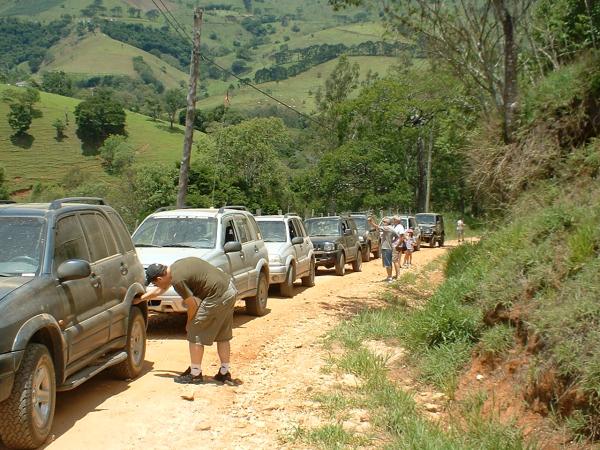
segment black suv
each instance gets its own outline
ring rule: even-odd
[[[351,262],[353,271],[357,272],[361,271],[362,261],[362,250],[356,225],[354,221],[351,217],[341,216],[329,216],[325,217],[311,218],[304,221],[305,228],[314,246],[314,252],[316,263],[316,267],[323,266],[327,268],[335,267],[336,275],[343,276],[345,273],[345,265]]]
[[[119,215],[100,199],[82,198],[66,198],[43,204],[0,204],[0,436],[5,445],[14,448],[35,448],[43,444],[50,432],[54,415],[56,391],[73,389],[109,366],[117,377],[127,379],[139,375],[144,362],[146,343],[147,305],[138,298],[144,291],[144,270],[138,259],[130,236]]]
[[[370,262],[371,252],[376,260],[379,256],[380,252],[380,232],[368,222],[369,215],[361,213],[352,213],[351,216],[355,222],[359,233],[359,239],[362,249],[362,262]]]
[[[425,242],[429,244],[430,247],[434,247],[437,242],[441,248],[444,244],[445,238],[444,222],[442,214],[430,213],[420,213],[415,215],[416,220],[421,230],[421,242]]]

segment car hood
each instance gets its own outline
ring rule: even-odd
[[[222,251],[213,248],[209,249],[188,248],[154,247],[136,247],[137,254],[143,266],[145,267],[153,263],[159,263],[168,266],[180,259],[188,257],[197,257],[209,262]]]
[[[326,242],[335,242],[340,239],[340,236],[336,235],[331,235],[329,236],[310,236],[311,241],[312,241],[315,246],[318,244]]]
[[[13,277],[6,277],[0,278],[0,301],[6,297],[12,292],[22,286],[32,281],[35,277],[28,277],[17,276]]]
[[[286,242],[265,242],[265,247],[266,247],[269,254],[270,255],[281,255],[283,251],[287,248],[289,244]]]

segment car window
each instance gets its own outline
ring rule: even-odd
[[[248,242],[252,240],[252,235],[250,231],[248,221],[245,217],[241,216],[236,216],[234,220],[236,230],[237,230],[240,242],[244,243]]]
[[[54,267],[56,268],[63,262],[72,259],[82,259],[90,262],[90,257],[81,226],[78,219],[74,214],[60,219],[57,223],[56,228],[54,259]]]
[[[112,212],[108,212],[108,216],[113,226],[114,230],[116,230],[116,236],[125,252],[134,251],[135,249],[132,242],[131,238],[122,220],[116,213]]]
[[[99,224],[107,246],[109,256],[111,255],[115,255],[120,253],[117,246],[116,240],[109,222],[106,218],[96,213],[96,218]]]
[[[223,241],[224,244],[228,242],[238,241],[239,242],[233,223],[233,219],[225,219],[223,222],[223,231],[224,229],[223,236],[224,236]]]
[[[250,231],[251,235],[251,240],[263,239],[255,219],[254,217],[250,215],[251,216],[246,216],[248,227]]]
[[[307,234],[303,224],[301,220],[297,219],[294,219],[295,225],[297,229],[300,236],[305,237],[307,236]]]
[[[133,235],[133,241],[137,247],[179,247],[202,248],[215,248],[217,223],[215,218],[199,217],[150,217],[143,222]]]
[[[261,231],[264,242],[286,242],[286,230],[284,221],[264,220],[258,220],[258,225]]]
[[[367,230],[368,226],[368,222],[366,218],[362,217],[354,217],[353,219],[356,225],[357,229],[360,233],[364,233]]]
[[[33,273],[37,272],[40,266],[41,255],[44,244],[44,228],[45,220],[40,218],[22,217],[1,217],[0,222],[0,273],[7,274],[14,274]]]
[[[417,222],[425,224],[431,225],[435,223],[435,219],[433,215],[429,214],[419,214],[416,216]]]
[[[289,220],[288,223],[288,232],[290,239],[291,240],[298,236],[298,233],[293,223],[293,220]]]
[[[409,218],[409,227],[413,229],[417,228],[416,227],[416,224],[413,218]]]
[[[313,219],[309,219],[305,221],[305,227],[310,237],[311,236],[324,236],[339,235],[339,223],[338,219],[332,218],[315,218]]]
[[[106,242],[105,242],[103,233],[97,218],[97,214],[81,214],[80,216],[87,240],[88,247],[90,251],[91,261],[93,262],[98,261],[111,255],[110,254]]]

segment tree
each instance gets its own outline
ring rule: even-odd
[[[164,99],[165,109],[169,116],[170,123],[170,127],[172,130],[175,119],[178,110],[186,106],[186,99],[185,95],[182,90],[178,89],[170,89],[165,92]]]
[[[78,127],[77,131],[77,135],[84,143],[95,146],[100,144],[110,135],[125,135],[126,114],[123,106],[118,102],[112,99],[111,95],[108,91],[98,90],[95,95],[83,101],[76,106],[74,113]]]
[[[66,126],[62,120],[58,119],[57,119],[53,122],[52,126],[55,128],[56,132],[56,138],[59,140],[63,138],[64,136],[64,131],[66,127]]]
[[[25,104],[21,103],[11,103],[9,106],[8,122],[10,126],[15,132],[16,136],[22,134],[29,129],[32,122],[32,111],[31,107]]]
[[[123,8],[120,6],[116,6],[110,9],[110,10],[113,17],[122,17],[123,13]]]
[[[8,200],[9,198],[9,193],[7,187],[6,188],[5,170],[4,168],[0,166],[0,200]]]
[[[114,175],[122,173],[125,169],[133,163],[134,157],[134,152],[130,145],[126,141],[126,137],[118,135],[116,136],[109,136],[99,150],[99,154],[103,165],[107,173]]]
[[[70,77],[63,71],[59,71],[55,72],[44,72],[42,76],[42,90],[52,93],[64,96],[71,96],[73,92],[72,87],[72,82]]]
[[[153,21],[157,19],[160,15],[160,13],[159,11],[155,9],[151,9],[145,13],[146,18]]]

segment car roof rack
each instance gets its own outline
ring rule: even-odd
[[[57,199],[50,203],[50,210],[60,209],[64,203],[74,203],[91,204],[106,205],[104,199],[97,197],[69,197],[65,198]]]
[[[223,213],[224,211],[228,209],[233,210],[248,211],[247,207],[246,206],[236,205],[227,205],[220,207],[218,211],[219,213]]]
[[[299,214],[298,214],[294,212],[289,212],[284,215],[285,218],[290,217],[300,217]]]
[[[189,206],[179,207],[179,208],[175,205],[169,205],[171,206],[166,206],[157,208],[153,213],[163,212],[166,211],[178,209],[190,209],[194,208]]]

